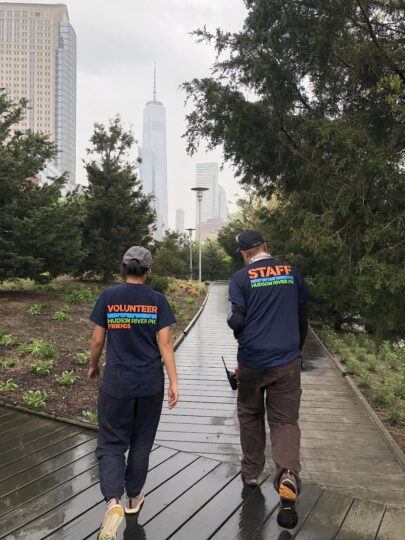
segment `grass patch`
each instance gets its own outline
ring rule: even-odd
[[[75,383],[77,378],[73,371],[63,371],[61,375],[57,376],[56,379],[57,383],[61,386],[71,386]]]
[[[53,367],[53,361],[51,360],[37,360],[33,365],[31,368],[31,372],[32,372],[37,375],[43,376],[48,375],[51,371]]]
[[[75,355],[74,359],[74,363],[78,365],[85,365],[89,363],[90,357],[90,352],[86,351],[87,352],[79,352]]]
[[[59,321],[66,321],[70,320],[69,313],[69,306],[67,305],[66,304],[63,308],[55,312],[53,316],[53,319]]]
[[[25,403],[30,406],[37,408],[41,407],[45,407],[46,401],[51,394],[45,390],[39,391],[41,390],[30,390],[25,392],[24,391],[22,398]]]
[[[18,344],[18,339],[14,336],[11,334],[4,334],[1,336],[0,343],[0,344],[6,347],[10,347],[14,346]]]
[[[1,360],[0,361],[0,367],[5,368],[10,368],[14,367],[18,364],[20,360],[19,357],[11,357]]]
[[[51,359],[57,356],[57,351],[55,347],[51,344],[39,338],[40,339],[34,339],[28,343],[21,344],[19,348],[22,352],[27,353],[33,356],[42,356],[48,359]]]
[[[0,391],[11,392],[15,391],[18,387],[18,385],[12,380],[14,379],[9,379],[5,381],[0,381]]]
[[[378,346],[369,335],[352,333],[338,334],[331,328],[326,326],[320,331],[320,336],[328,347],[340,360],[345,366],[347,373],[353,376],[359,386],[367,391],[368,395],[375,404],[384,411],[390,423],[394,425],[402,424],[405,420],[405,348],[385,340]]]
[[[32,316],[39,316],[41,313],[43,309],[43,305],[39,304],[34,304],[27,310],[27,314],[31,315]]]
[[[97,412],[95,412],[88,410],[83,410],[81,414],[83,418],[89,421],[94,423],[98,423],[98,416]]]

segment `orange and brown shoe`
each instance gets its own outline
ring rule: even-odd
[[[277,518],[278,526],[288,529],[294,529],[298,523],[298,517],[295,506],[298,494],[298,485],[294,475],[289,471],[285,471],[280,480],[278,492],[280,496],[280,508]]]

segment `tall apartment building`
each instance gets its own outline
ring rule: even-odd
[[[201,222],[203,223],[218,216],[218,172],[219,170],[218,163],[198,163],[196,166],[196,187],[203,187],[208,188],[208,191],[204,191],[201,206]],[[198,204],[196,201],[196,222],[198,225]]]
[[[153,204],[157,215],[157,226],[155,234],[155,240],[161,240],[165,232],[168,228],[168,204],[167,181],[166,126],[166,114],[165,109],[162,103],[156,99],[156,69],[155,72],[153,100],[148,102],[144,110],[143,119],[143,124],[142,145],[139,151],[139,155],[141,159],[140,170],[140,176],[144,193],[154,195],[154,200]]]
[[[58,154],[54,164],[60,172],[69,172],[69,187],[75,186],[76,168],[76,36],[69,19],[67,7],[62,4],[41,4],[0,2],[0,88],[4,88],[13,100],[28,99],[30,108],[21,124],[21,128],[46,133],[57,146]]]

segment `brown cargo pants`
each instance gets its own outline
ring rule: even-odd
[[[298,424],[300,400],[301,396],[301,359],[299,358],[285,366],[269,369],[252,369],[239,364],[239,383],[237,402],[237,408],[240,427],[240,438],[243,455],[241,470],[245,478],[257,478],[263,471],[265,463],[265,448],[266,444],[265,421],[265,408],[270,431],[272,458],[275,464],[274,485],[277,491],[279,481],[283,471],[287,469],[291,470],[299,481],[299,473],[301,469],[299,456],[300,446],[300,430]]]

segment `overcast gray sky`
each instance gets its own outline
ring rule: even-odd
[[[65,2],[69,10],[70,20],[76,31],[78,44],[78,85],[77,120],[78,182],[84,182],[85,176],[82,163],[94,121],[105,122],[119,112],[127,125],[132,124],[137,138],[141,142],[143,109],[146,102],[152,98],[153,80],[153,65],[155,58],[157,63],[157,95],[166,107],[167,124],[168,177],[169,199],[169,224],[174,227],[175,208],[184,208],[186,213],[186,226],[194,226],[194,195],[189,191],[195,181],[195,163],[207,161],[221,161],[221,152],[206,154],[204,150],[191,158],[185,152],[185,140],[181,138],[185,128],[184,93],[178,88],[181,83],[194,77],[207,76],[214,57],[213,50],[204,44],[197,44],[188,33],[205,24],[210,30],[219,27],[229,30],[240,29],[247,11],[242,0],[71,0]],[[220,174],[220,182],[225,188],[229,199],[235,200],[235,194],[240,191],[231,169],[227,167]]]

